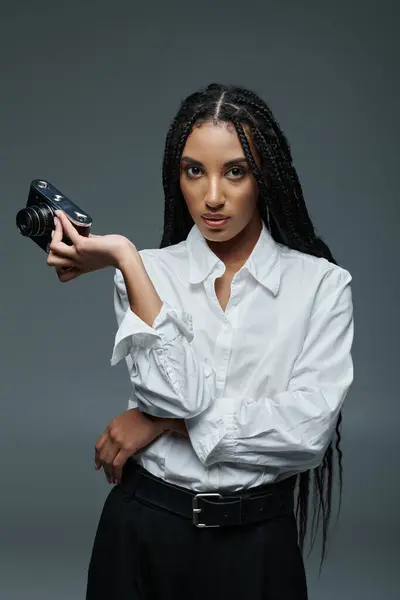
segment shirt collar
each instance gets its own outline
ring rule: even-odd
[[[251,254],[243,267],[262,285],[267,288],[276,296],[279,290],[281,274],[280,271],[280,256],[279,247],[269,232],[264,222],[263,222],[260,236]],[[187,238],[187,244],[189,259],[189,279],[190,283],[194,284],[202,282],[210,275],[215,266],[222,263],[210,248],[200,231],[197,225],[193,225]]]

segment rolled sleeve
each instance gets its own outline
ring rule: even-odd
[[[164,300],[162,306],[151,327],[140,319],[130,308],[122,275],[117,273],[115,277],[115,288],[114,303],[116,316],[119,326],[116,334],[110,365],[116,365],[122,358],[126,359],[132,384],[134,388],[138,406],[142,411],[157,416],[167,418],[190,418],[200,413],[210,405],[214,398],[215,382],[215,373],[208,361],[199,359],[192,345],[194,334],[191,314],[175,308]]]
[[[117,331],[111,361],[112,367],[128,355],[133,349],[138,348],[148,349],[153,347],[159,349],[172,342],[181,335],[184,335],[190,343],[193,338],[192,320],[190,315],[183,311],[178,311],[169,306],[167,302],[163,302],[161,309],[154,321],[152,328],[141,319],[128,307]]]

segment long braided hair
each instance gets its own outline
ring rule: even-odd
[[[190,95],[182,102],[177,114],[170,127],[166,138],[163,165],[163,185],[165,200],[164,225],[161,248],[184,241],[194,223],[190,215],[180,188],[181,157],[186,141],[194,126],[209,121],[233,124],[259,189],[258,208],[261,217],[275,240],[293,249],[312,255],[324,258],[337,265],[326,244],[316,234],[306,206],[301,187],[293,162],[289,144],[267,104],[253,92],[241,87],[212,84],[207,87]],[[303,554],[309,513],[310,487],[313,487],[313,531],[310,553],[311,552],[322,513],[322,526],[323,542],[320,569],[324,560],[329,522],[331,514],[334,448],[332,439],[320,465],[316,468],[297,475],[297,490],[296,517],[298,524],[299,546]],[[335,448],[337,453],[339,472],[339,500],[341,501],[343,475],[340,427],[343,415],[340,411],[336,426]],[[258,167],[250,149],[245,129],[250,135],[260,158],[260,166]]]

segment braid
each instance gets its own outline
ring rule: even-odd
[[[261,155],[269,157],[269,162],[277,168],[281,168],[279,176],[271,178],[275,181],[280,181],[281,191],[290,190],[289,198],[290,210],[285,207],[283,209],[286,213],[286,218],[290,219],[293,212],[294,204],[298,214],[296,221],[301,231],[296,230],[301,234],[300,244],[308,243],[311,251],[314,244],[315,236],[314,228],[309,216],[303,197],[302,189],[296,171],[293,166],[293,162],[289,144],[268,106],[258,98],[252,91],[243,90],[235,95],[235,101],[244,101],[252,110],[255,120],[262,119],[266,124],[264,136],[257,127],[252,128],[252,133]],[[314,253],[318,256],[325,256],[328,260],[332,259],[324,244],[320,244],[320,248],[315,248]],[[293,235],[296,232],[292,230]]]
[[[205,112],[204,107],[200,106],[187,121],[180,122],[178,118],[175,119],[167,135],[164,157],[163,172],[163,185],[165,198],[164,221],[164,235],[161,243],[161,247],[177,243],[180,239],[180,232],[185,231],[187,235],[193,223],[181,193],[179,184],[180,168],[180,158],[187,139],[195,123],[199,121],[203,112]],[[178,129],[181,129],[179,140],[173,141],[173,135]]]
[[[164,229],[160,248],[185,240],[193,224],[180,188],[180,161],[187,139],[195,125],[205,121],[232,123],[259,190],[258,208],[261,218],[269,227],[272,236],[277,242],[304,253],[324,258],[335,264],[335,260],[330,250],[323,240],[317,236],[306,205],[298,176],[294,167],[289,143],[267,104],[253,92],[241,87],[213,84],[189,96],[182,102],[177,114],[168,131],[166,138],[163,165],[163,185],[165,200]],[[336,442],[331,441],[318,468],[297,474],[298,493],[295,513],[298,524],[299,547],[303,553],[307,530],[311,487],[313,487],[313,516],[311,534],[311,550],[314,542],[321,516],[323,543],[320,569],[324,559],[332,501],[334,449],[337,455],[339,471],[339,500],[338,517],[340,512],[343,480],[343,472],[340,428],[343,416],[340,411],[335,430]],[[247,130],[260,157],[260,165],[258,166],[251,151]]]
[[[171,151],[171,143],[176,127],[176,118],[172,123],[167,134],[166,139],[164,153],[164,161],[162,173],[162,181],[165,198],[167,199],[168,184],[169,180],[170,165],[173,165],[173,157]],[[173,231],[173,211],[174,203],[171,201],[165,201],[164,206],[164,230]],[[169,245],[170,240],[163,245]]]

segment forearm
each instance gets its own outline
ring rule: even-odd
[[[215,394],[215,372],[209,362],[198,357],[192,341],[194,336],[191,316],[179,307],[170,306],[167,301],[159,296],[155,275],[142,253],[138,253],[132,244],[126,243],[116,263],[114,304],[119,327],[116,334],[111,364],[115,365],[123,358],[127,359],[131,380],[135,388],[135,395],[140,410],[158,417],[184,419],[200,413],[212,402]]]
[[[128,244],[121,254],[117,265],[124,278],[127,293],[131,310],[140,318],[150,326],[152,326],[154,320],[161,309],[162,302],[153,284],[146,271],[140,255],[135,248]],[[158,421],[162,426],[163,431],[173,431],[188,436],[185,420],[176,418],[164,418],[151,416],[151,418]]]
[[[124,279],[131,310],[143,321],[151,327],[162,306],[162,302],[150,278],[147,273],[140,255],[133,245],[127,244],[120,256],[118,263],[118,267],[122,274]]]

